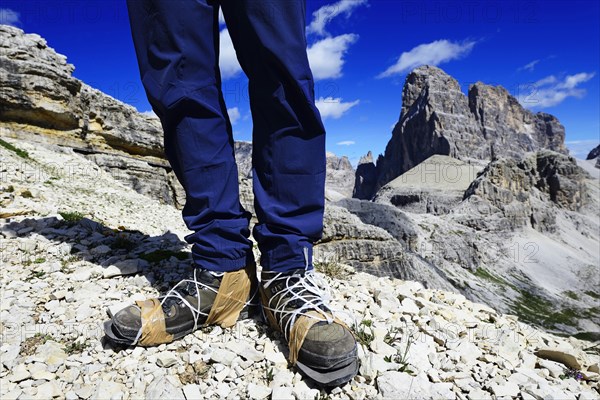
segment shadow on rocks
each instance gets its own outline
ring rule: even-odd
[[[5,238],[5,250],[9,253],[20,253],[23,262],[31,261],[27,257],[45,257],[50,260],[57,258],[61,260],[62,271],[77,275],[78,271],[72,266],[80,260],[95,264],[102,268],[95,268],[96,273],[101,273],[103,278],[109,278],[125,275],[141,274],[147,278],[149,283],[160,290],[164,284],[176,277],[176,272],[183,272],[192,265],[190,246],[171,231],[158,236],[151,236],[136,230],[128,230],[123,227],[111,228],[99,222],[83,217],[76,220],[61,220],[55,217],[29,218],[19,222],[12,222],[0,227],[0,231]],[[11,249],[10,238],[22,238],[16,248]],[[35,235],[41,235],[49,241],[36,240]]]

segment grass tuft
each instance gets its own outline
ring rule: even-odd
[[[83,213],[77,212],[59,212],[59,214],[64,220],[65,221],[69,223],[77,223],[82,220],[85,217]]]
[[[5,141],[1,139],[0,140],[0,146],[1,146],[13,152],[18,156],[22,158],[28,159],[30,158],[28,152],[20,149]]]

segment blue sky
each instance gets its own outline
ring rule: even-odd
[[[354,164],[369,150],[376,156],[384,150],[400,112],[402,85],[408,71],[421,64],[437,65],[459,81],[465,94],[469,84],[477,81],[504,86],[528,108],[553,114],[565,125],[567,145],[575,156],[582,157],[600,142],[600,3],[594,0],[572,1],[483,1],[351,0],[329,1],[307,0],[307,32],[310,60],[316,80],[316,96],[327,130],[327,149],[339,155],[347,155]],[[18,26],[26,32],[40,34],[60,53],[65,54],[76,68],[74,75],[85,82],[143,111],[151,110],[140,83],[128,22],[124,0],[3,0],[0,10],[0,22]],[[245,88],[248,83],[239,69],[224,24],[221,28],[223,87],[227,104],[234,126],[234,137],[239,140],[251,140],[252,126]]]

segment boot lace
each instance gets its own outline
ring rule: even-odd
[[[330,289],[326,281],[312,270],[301,269],[291,274],[263,272],[263,287],[267,289],[272,288],[268,306],[262,306],[271,311],[280,325],[286,339],[289,340],[289,335],[295,323],[299,316],[307,316],[311,318],[316,318],[329,324],[334,321],[334,310],[327,304],[331,299]],[[308,311],[314,311],[321,315],[317,317],[313,314],[308,314]]]

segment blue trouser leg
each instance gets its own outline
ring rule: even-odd
[[[164,130],[165,153],[175,173],[185,190],[187,198],[183,211],[184,222],[193,233],[185,238],[192,246],[193,259],[197,265],[216,271],[238,270],[246,265],[248,258],[252,257],[249,225],[250,213],[244,210],[239,201],[238,175],[234,155],[232,131],[220,88],[221,84],[218,66],[218,7],[201,0],[128,0],[128,5],[131,27],[143,84],[152,107],[160,119]]]
[[[250,102],[253,120],[253,178],[254,200],[258,221],[252,231],[261,252],[261,265],[268,270],[283,272],[296,268],[312,267],[312,243],[321,237],[323,228],[324,192],[326,163],[325,152],[325,131],[318,111],[314,103],[314,82],[307,58],[305,30],[305,0],[300,0],[223,0],[221,6],[240,63],[249,80]]]
[[[248,228],[249,214],[240,206],[230,124],[220,89],[220,78],[217,65],[218,43],[217,8],[208,0],[129,0],[132,29],[143,82],[149,99],[165,130],[165,152],[188,197],[183,213],[186,224],[194,233],[186,238],[193,246],[194,259],[198,264],[214,270],[231,270],[240,268],[251,255]],[[249,79],[250,102],[253,118],[253,177],[255,204],[258,220],[253,232],[262,254],[261,263],[266,270],[281,271],[312,266],[312,243],[321,237],[323,224],[325,168],[325,133],[319,113],[314,104],[314,85],[306,54],[305,27],[305,4],[303,0],[222,0],[221,5],[241,65]]]

